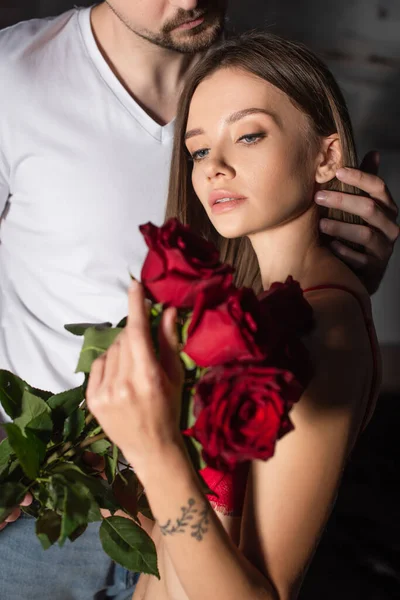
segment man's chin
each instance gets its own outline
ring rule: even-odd
[[[222,34],[222,28],[218,26],[210,27],[196,34],[189,34],[186,32],[180,32],[172,36],[171,37],[171,46],[179,52],[186,53],[194,53],[208,50],[209,48],[219,40]]]

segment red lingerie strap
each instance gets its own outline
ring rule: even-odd
[[[216,511],[228,516],[242,516],[243,508],[249,470],[250,466],[248,462],[244,464],[239,464],[233,473],[223,473],[209,467],[205,468],[200,472],[209,489],[213,491],[215,495],[207,495],[211,505]]]
[[[334,284],[321,284],[323,285],[314,286],[303,290],[303,293],[327,289],[335,289],[347,292],[353,296],[357,301],[363,314],[371,346],[374,366],[373,371],[370,396],[368,404],[360,430],[361,432],[363,430],[366,424],[374,398],[374,397],[378,374],[378,357],[379,355],[377,343],[374,333],[374,327],[372,317],[367,314],[365,307],[359,295],[352,289],[346,286]]]

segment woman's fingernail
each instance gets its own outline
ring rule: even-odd
[[[323,191],[319,191],[316,195],[315,197],[315,201],[319,204],[326,204],[327,198],[328,198],[327,193]]]

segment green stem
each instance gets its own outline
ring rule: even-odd
[[[67,451],[71,449],[73,445],[72,441],[65,443],[61,448],[50,455],[45,464],[47,465],[58,458],[59,458],[64,455]]]
[[[91,437],[84,440],[77,448],[77,449],[81,450],[91,445],[96,442],[107,438],[107,434],[103,432]]]
[[[88,425],[94,418],[94,416],[90,413],[89,413],[86,418],[85,421],[85,425]]]

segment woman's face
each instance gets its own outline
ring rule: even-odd
[[[307,117],[294,106],[286,95],[271,84],[247,72],[237,69],[221,69],[200,84],[192,99],[188,119],[186,135],[186,146],[194,161],[192,179],[194,189],[214,226],[221,235],[229,238],[243,236],[278,227],[304,213],[313,203],[317,150],[313,151],[310,146],[310,127]]]

